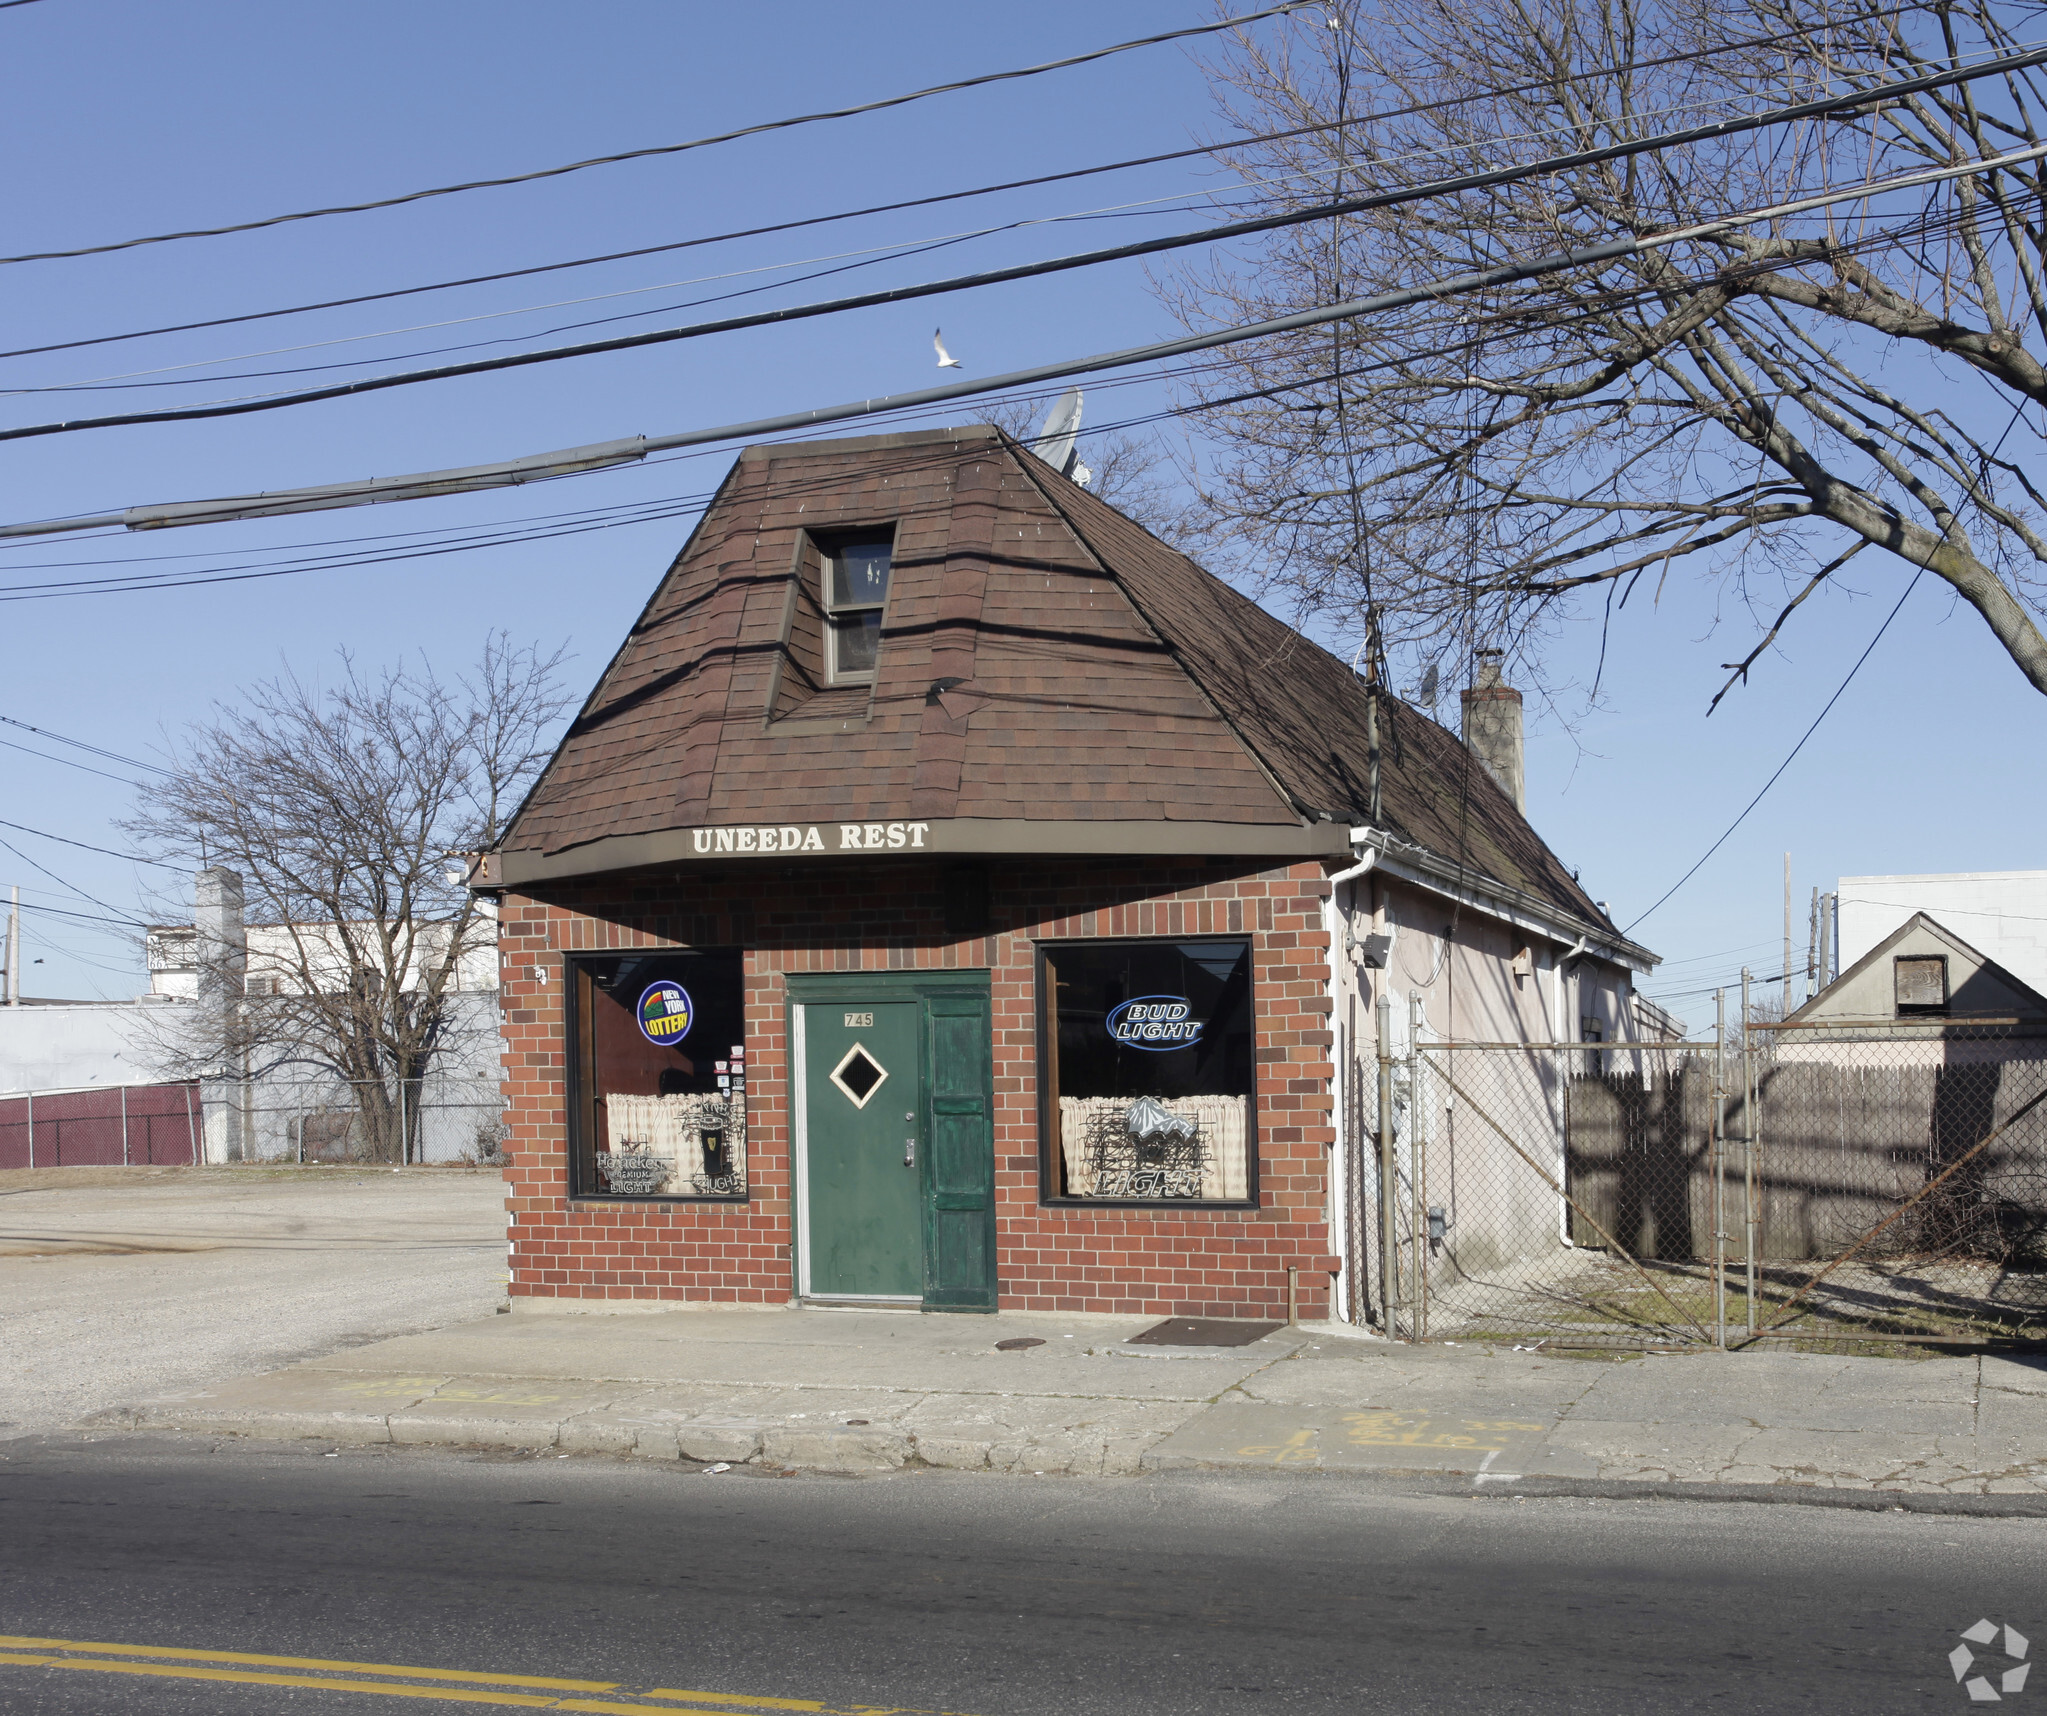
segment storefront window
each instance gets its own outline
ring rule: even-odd
[[[573,1044],[570,1119],[571,1197],[744,1199],[747,1195],[746,1072],[742,970],[739,954],[695,952],[572,958],[569,963],[570,1033]]]
[[[1244,1204],[1254,1199],[1253,1048],[1250,945],[1244,940],[1059,943],[1041,948],[1046,1150],[1044,1182],[1048,1198],[1092,1201]]]

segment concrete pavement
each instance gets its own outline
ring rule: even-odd
[[[0,1438],[58,1430],[96,1409],[176,1389],[228,1381],[361,1342],[489,1316],[505,1292],[503,1181],[493,1172],[447,1168],[387,1170],[232,1167],[14,1169],[0,1176]]]
[[[272,1438],[604,1453],[769,1471],[880,1472],[918,1465],[982,1471],[1108,1475],[1195,1468],[1426,1474],[1485,1484],[1761,1486],[1776,1490],[2047,1498],[2047,1359],[1984,1356],[1903,1361],[1776,1352],[1590,1359],[1468,1345],[1404,1348],[1328,1327],[1279,1328],[1246,1347],[1177,1348],[1130,1344],[1149,1319],[1015,1313],[981,1317],[828,1310],[691,1310],[607,1316],[521,1308],[512,1313],[375,1343],[229,1383],[165,1391],[93,1417],[89,1425]]]

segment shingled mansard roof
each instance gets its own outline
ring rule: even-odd
[[[612,661],[485,869],[505,885],[695,859],[715,827],[920,821],[926,851],[1348,855],[1350,828],[1368,822],[1366,688],[1349,667],[994,429],[967,428],[745,450]],[[1461,741],[1404,702],[1380,697],[1382,829],[1394,848],[1633,952]],[[816,546],[843,531],[895,528],[893,576],[874,686],[821,685]]]

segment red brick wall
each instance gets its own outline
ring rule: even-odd
[[[1314,862],[1257,871],[1237,862],[996,861],[990,881],[990,935],[962,940],[943,931],[938,865],[752,866],[658,881],[624,878],[504,898],[501,925],[513,1295],[780,1304],[793,1296],[789,1109],[784,972],[984,969],[992,975],[999,1297],[1003,1308],[1250,1317],[1284,1316],[1287,1264],[1329,1253],[1326,1184],[1333,1133],[1323,868]],[[1253,944],[1257,1069],[1258,1209],[1043,1207],[1040,1203],[1035,940],[1044,939],[1245,933]],[[748,1204],[567,1202],[562,953],[680,945],[743,947],[747,989],[747,1147],[752,1195]],[[1301,1315],[1328,1315],[1328,1278],[1303,1272]]]

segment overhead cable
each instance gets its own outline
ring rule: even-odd
[[[68,893],[118,916],[122,910],[72,884],[64,878],[21,851],[6,840],[0,838],[0,847],[55,882]],[[130,920],[137,929],[148,927],[135,920]]]
[[[481,189],[498,188],[558,177],[598,167],[702,149],[756,135],[826,121],[840,120],[905,105],[940,95],[1067,69],[1136,49],[1232,29],[1294,11],[1312,0],[1284,0],[1277,6],[1215,22],[1128,41],[1041,64],[985,74],[851,106],[767,121],[688,141],[621,152],[512,175],[467,181],[356,203],[315,208],[211,228],[188,229],[83,247],[0,257],[0,265],[90,256],[187,239],[222,236],[337,215],[368,212]]]
[[[1448,98],[1272,132],[1258,133],[1189,148],[955,191],[636,248],[340,298],[1,351],[0,360],[291,316],[592,266],[974,198],[1165,163],[1336,130],[1430,113],[1489,99],[1506,99],[1538,90],[1618,76],[1786,41],[1804,32],[1785,31],[1582,72]]]
[[[1599,264],[1850,201],[2001,169],[2047,156],[2047,143],[1992,158],[1931,169],[1740,212],[1659,234],[1626,237],[1256,322],[1083,358],[1061,360],[987,378],[667,435],[629,438],[480,466],[208,500],[131,507],[119,513],[0,526],[0,537],[20,537],[116,526],[140,529],[218,522],[473,491],[638,462],[652,452],[744,439],[848,420],[1187,355]]]
[[[1487,188],[1734,135],[2047,63],[2047,47],[1956,69],[1538,161],[1318,204],[1312,207],[980,273],[688,325],[345,382],[322,388],[164,410],[68,420],[0,430],[0,441],[108,428],[239,416],[430,382],[639,348],[920,299],[1229,240],[1338,216]],[[1650,238],[1620,239],[1554,259],[1458,278],[1493,285],[1615,257],[1723,227],[1725,220]],[[1775,207],[1764,214],[1779,214],[1997,168],[2036,157],[2021,152],[1860,186],[1850,192]],[[901,396],[907,399],[958,397],[1057,373],[1049,369],[1018,372],[993,384],[957,384],[964,391]],[[1340,307],[1336,313],[1316,311],[1310,323],[1284,318],[1258,328],[1280,332],[1364,312]],[[440,493],[452,479],[499,469],[493,466],[430,474]],[[1115,360],[1089,359],[1075,374],[1142,360],[1111,353]],[[1169,342],[1138,351],[1160,355],[1206,347]],[[1208,340],[1217,345],[1262,335],[1246,332]],[[1352,300],[1375,309],[1392,307],[1390,300]],[[1423,296],[1475,287],[1420,288]],[[563,455],[580,461],[593,451],[584,447]],[[841,416],[866,414],[865,410],[831,408]],[[787,423],[831,420],[796,416]],[[480,476],[476,487],[504,480]],[[389,479],[403,486],[424,478]],[[628,462],[631,454],[605,461]]]
[[[125,853],[56,835],[4,819],[0,819],[0,826],[33,836],[129,862],[169,869],[183,873],[182,867],[132,853]]]
[[[36,735],[41,738],[69,746],[117,763],[161,774],[170,772],[157,765],[133,758],[23,722],[15,718],[0,715],[0,723]]]
[[[0,739],[0,745],[41,759],[67,766],[130,786],[138,784],[124,777],[116,775],[70,758],[39,751],[11,740]]]

